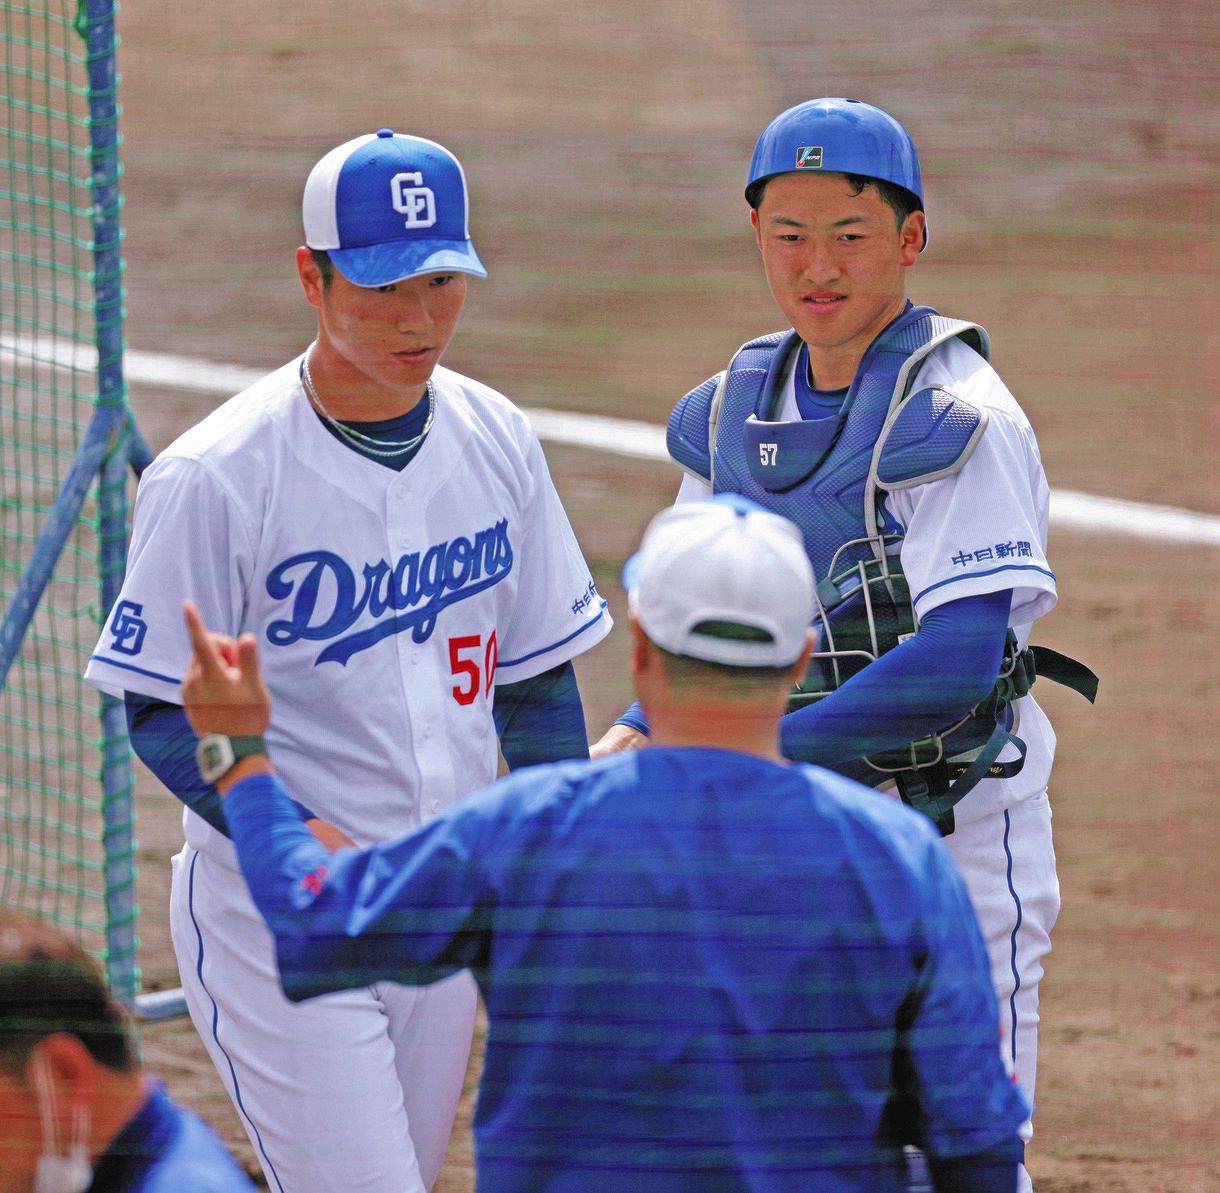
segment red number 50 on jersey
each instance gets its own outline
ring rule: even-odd
[[[480,635],[450,637],[448,645],[452,675],[460,680],[451,689],[454,698],[460,705],[467,706],[474,702],[481,691],[490,698],[498,657],[498,645],[494,629],[487,639],[485,647]],[[481,654],[482,670],[478,667]]]

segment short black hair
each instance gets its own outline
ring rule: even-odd
[[[78,1039],[96,1062],[114,1070],[128,1072],[139,1066],[128,1016],[108,990],[99,965],[64,933],[29,913],[0,908],[0,1068],[14,1077],[24,1072],[33,1049],[47,1036],[64,1033]]]
[[[894,183],[860,174],[844,173],[839,176],[846,178],[853,189],[852,193],[858,195],[868,186],[874,187],[880,197],[894,212],[900,230],[910,212],[923,209],[922,203],[914,193]],[[770,175],[751,184],[746,191],[746,199],[752,209],[758,210],[767,185],[776,175]]]
[[[331,285],[336,270],[328,251],[310,248],[312,259],[321,276],[324,289]]]
[[[740,666],[710,661],[673,653],[653,643],[665,662],[667,674],[678,686],[696,686],[710,682],[742,688],[773,687],[788,678],[792,666]],[[773,641],[770,634],[758,628],[729,622],[705,621],[694,626],[691,632],[728,641]]]

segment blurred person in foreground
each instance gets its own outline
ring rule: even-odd
[[[293,1000],[381,980],[423,984],[469,968],[480,986],[491,1021],[475,1125],[480,1193],[808,1191],[905,1191],[905,1144],[924,1149],[935,1191],[1013,1191],[1027,1105],[996,1050],[999,1016],[981,935],[962,882],[930,820],[843,777],[780,757],[778,721],[813,644],[814,578],[795,525],[736,497],[681,504],[656,516],[627,569],[634,686],[654,730],[649,749],[526,769],[464,800],[421,830],[393,843],[331,853],[310,833],[264,751],[241,758],[217,781],[242,868],[256,903],[276,937],[280,983]],[[271,715],[253,636],[214,636],[186,604],[194,651],[182,690],[185,712],[206,745],[216,735],[261,735]]]
[[[29,914],[0,908],[0,1193],[242,1193],[255,1189],[211,1131],[194,1114],[172,1103],[158,1082],[142,1068],[126,1014],[109,993],[97,964],[63,933]]]

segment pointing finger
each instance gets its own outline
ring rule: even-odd
[[[211,638],[194,603],[188,600],[181,604],[190,636],[195,657],[203,674],[214,677],[223,673],[223,664],[215,644]]]

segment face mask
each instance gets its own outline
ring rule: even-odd
[[[71,1137],[66,1155],[59,1154],[55,1125],[55,1095],[45,1058],[39,1054],[34,1057],[33,1075],[39,1110],[42,1138],[42,1151],[38,1159],[31,1193],[84,1193],[92,1183],[92,1170],[88,1157],[89,1112],[86,1106],[73,1107]]]

